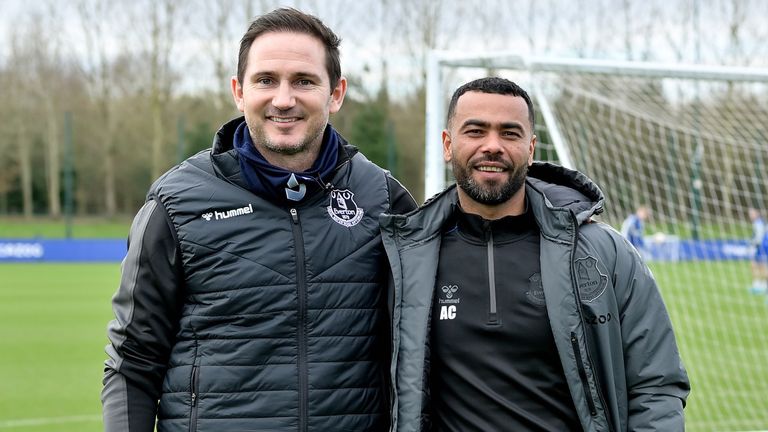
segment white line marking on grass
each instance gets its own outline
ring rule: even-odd
[[[38,426],[42,425],[68,423],[89,422],[95,422],[103,420],[101,415],[79,415],[77,416],[55,417],[36,418],[9,420],[0,420],[0,429],[18,427]]]

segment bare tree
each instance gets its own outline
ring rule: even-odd
[[[17,143],[19,152],[18,155],[18,169],[21,177],[20,180],[22,192],[22,208],[23,214],[26,219],[30,219],[33,215],[32,167],[31,148],[32,147],[30,134],[22,116],[17,113],[14,120]]]
[[[114,113],[115,99],[115,76],[113,72],[113,60],[107,50],[107,43],[116,23],[110,18],[117,15],[118,10],[114,2],[107,0],[80,0],[77,6],[81,27],[86,44],[86,50],[82,55],[82,72],[88,84],[90,94],[96,109],[96,117],[100,126],[93,131],[99,144],[94,151],[101,152],[99,168],[102,174],[104,191],[104,210],[107,216],[114,216],[117,211],[116,162],[116,134],[117,118]],[[121,44],[121,40],[117,39],[113,43]]]
[[[137,77],[145,87],[144,93],[148,107],[148,115],[151,120],[150,157],[150,178],[157,178],[169,165],[168,126],[166,122],[167,110],[174,86],[174,68],[184,57],[180,55],[172,56],[175,42],[180,37],[176,25],[185,21],[180,12],[186,3],[180,3],[173,0],[145,0],[133,4],[126,11],[134,25],[132,47],[138,51],[137,59],[143,59],[147,73],[144,77]],[[189,12],[188,6],[184,11]]]
[[[415,67],[416,72],[414,85],[418,88],[422,87],[426,79],[427,57],[430,50],[447,48],[449,41],[455,43],[459,42],[454,36],[461,34],[465,21],[461,15],[456,9],[457,3],[453,1],[449,2],[436,2],[429,0],[392,0],[390,4],[395,15],[394,26],[398,31],[393,34],[393,46],[402,45],[409,54]]]
[[[0,213],[8,212],[8,199],[9,193],[14,187],[14,183],[18,177],[18,172],[21,166],[19,154],[26,146],[22,146],[22,138],[18,124],[21,119],[18,103],[22,100],[17,98],[18,78],[16,73],[0,64],[0,99],[7,102],[0,105],[0,118],[7,120],[0,123]],[[7,64],[11,65],[15,63],[12,56]],[[26,218],[31,216],[31,206],[30,213],[25,213]]]
[[[753,65],[757,66],[768,67],[768,45],[764,41],[768,40],[768,26],[765,25],[765,17],[768,16],[768,2],[762,1],[748,2],[747,25],[745,25],[743,34],[745,43],[742,46],[744,51],[743,62],[744,67]]]
[[[246,24],[250,23],[257,15],[264,13],[272,9],[276,6],[274,1],[270,0],[244,0],[243,3],[245,13],[243,19]]]
[[[29,89],[35,100],[40,101],[45,132],[45,153],[48,214],[54,217],[60,217],[62,212],[60,194],[61,184],[60,180],[61,162],[61,129],[60,124],[63,114],[60,108],[59,91],[57,78],[61,72],[62,56],[62,47],[61,10],[49,2],[44,5],[44,12],[31,14],[25,27],[20,49],[28,52],[28,63]]]
[[[556,29],[558,26],[557,20],[558,15],[555,0],[549,0],[545,3],[535,0],[529,0],[529,15],[536,15],[536,19],[530,21],[531,30],[529,34],[535,35],[538,28],[543,27],[544,31],[543,43],[540,45],[535,43],[535,41],[531,41],[531,48],[532,52],[536,52],[540,51],[545,54],[551,51]],[[535,5],[543,5],[541,9],[537,9]],[[539,18],[545,18],[540,21]],[[540,22],[544,24],[539,25]]]
[[[727,38],[728,42],[727,47],[720,60],[724,63],[739,64],[745,64],[743,41],[742,38],[744,24],[748,21],[748,15],[751,2],[743,0],[723,0],[720,6],[721,10],[720,17],[727,17]]]
[[[659,27],[662,20],[663,13],[659,4],[655,1],[646,3],[643,5],[648,11],[640,14],[640,33],[643,38],[643,45],[640,54],[640,60],[645,61],[649,61],[653,60],[655,38],[659,31]]]
[[[748,2],[741,0],[722,0],[720,13],[718,15],[727,19],[727,33],[728,47],[719,60],[723,63],[737,64],[743,62],[743,53],[741,36],[743,23],[747,22]],[[734,154],[735,149],[731,147],[723,147],[722,151],[729,156],[722,158],[721,171],[720,193],[723,198],[723,209],[726,214],[733,214],[733,189],[731,185],[735,184],[736,172],[739,168],[738,156]],[[726,101],[740,100],[734,92],[733,83],[729,83]]]
[[[200,0],[199,9],[204,16],[201,17],[203,24],[196,33],[203,41],[205,51],[215,79],[214,96],[213,101],[216,111],[229,113],[233,105],[231,94],[229,90],[229,80],[235,71],[234,61],[237,51],[236,43],[237,37],[237,32],[241,30],[234,25],[235,21],[239,24],[238,15],[242,12],[232,7],[232,0]]]
[[[8,120],[5,125],[13,127],[8,135],[13,137],[14,145],[10,146],[11,152],[17,154],[15,169],[6,169],[3,178],[9,182],[19,174],[22,195],[22,211],[26,219],[33,216],[32,167],[32,138],[30,129],[27,123],[33,116],[29,98],[23,95],[33,90],[29,88],[29,82],[25,79],[27,71],[31,69],[34,62],[28,46],[22,45],[21,41],[25,39],[25,35],[19,34],[20,29],[16,29],[10,39],[10,58],[8,63],[9,67],[6,73],[6,79],[3,87],[6,91],[7,97],[2,98],[8,102],[3,105],[8,114],[3,116]]]
[[[659,23],[659,28],[663,35],[666,42],[666,46],[673,52],[675,58],[678,62],[689,61],[693,60],[688,57],[694,42],[693,41],[695,37],[690,25],[684,25],[690,23],[693,15],[691,3],[687,2],[679,8],[667,11],[665,15],[666,22]]]
[[[174,25],[176,23],[177,5],[173,0],[152,0],[150,13],[151,31],[150,60],[150,101],[153,124],[152,151],[152,177],[156,178],[163,172],[167,164],[163,149],[166,140],[164,119],[165,109],[171,96],[172,78],[171,54],[176,36]]]
[[[634,33],[632,23],[633,25],[632,18],[634,14],[632,7],[633,2],[630,0],[622,0],[622,11],[624,27],[623,37],[624,43],[624,49],[626,60],[632,60],[633,56],[633,46],[632,42]]]

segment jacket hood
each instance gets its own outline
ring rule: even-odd
[[[554,164],[545,162],[534,162],[529,168],[527,180],[527,196],[530,196],[531,188],[543,196],[548,207],[568,209],[576,215],[579,224],[583,223],[593,216],[601,214],[604,209],[604,195],[600,188],[590,179],[585,175],[577,171]]]
[[[542,235],[567,243],[574,243],[579,226],[590,221],[593,216],[602,213],[604,204],[604,195],[597,185],[586,176],[580,172],[550,163],[537,162],[530,167],[526,184],[526,196],[534,213]]]

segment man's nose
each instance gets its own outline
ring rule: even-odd
[[[295,99],[293,95],[293,90],[289,82],[281,82],[277,89],[275,94],[272,100],[272,105],[281,110],[286,110],[292,108],[295,104]]]
[[[493,132],[487,135],[481,147],[481,151],[487,153],[498,153],[502,152],[503,148],[503,141],[498,133]]]

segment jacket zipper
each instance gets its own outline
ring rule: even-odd
[[[575,262],[576,250],[579,228],[575,213],[571,210],[571,215],[574,227],[574,231],[571,254],[570,270],[571,282],[574,288],[575,298],[578,313],[582,328],[586,331],[587,325],[584,319],[583,315],[580,292],[577,280],[575,276],[573,264]],[[583,360],[581,356],[577,338],[575,332],[571,332],[571,342],[577,362],[579,373],[584,389],[591,415],[597,417],[597,412],[594,400],[590,388]],[[603,407],[607,407],[605,401],[602,395],[600,382],[594,372],[596,369],[593,364],[588,348],[585,354],[586,358],[593,372],[593,377],[598,397]],[[609,432],[613,430],[608,410],[605,410],[605,416]],[[584,343],[589,344],[588,339]]]
[[[297,285],[298,315],[297,331],[298,351],[298,366],[299,408],[298,417],[299,431],[303,432],[307,431],[308,404],[308,380],[306,324],[307,318],[307,301],[306,297],[307,293],[305,267],[305,253],[301,228],[298,212],[295,208],[290,208],[290,213],[292,221],[292,228],[294,243],[296,251]]]
[[[488,324],[493,325],[498,325],[499,323],[497,308],[495,272],[494,243],[493,234],[489,224],[486,228],[488,234],[487,249],[489,292],[489,309]]]
[[[587,374],[583,362],[578,344],[578,341],[574,332],[572,332],[570,337],[573,350],[576,361],[579,374],[590,412],[591,416],[597,416],[597,411],[593,398],[590,391]]]
[[[189,432],[195,432],[197,429],[198,407],[198,392],[199,370],[199,366],[193,365],[192,369],[191,384],[190,383],[191,391],[191,407],[189,428]]]

